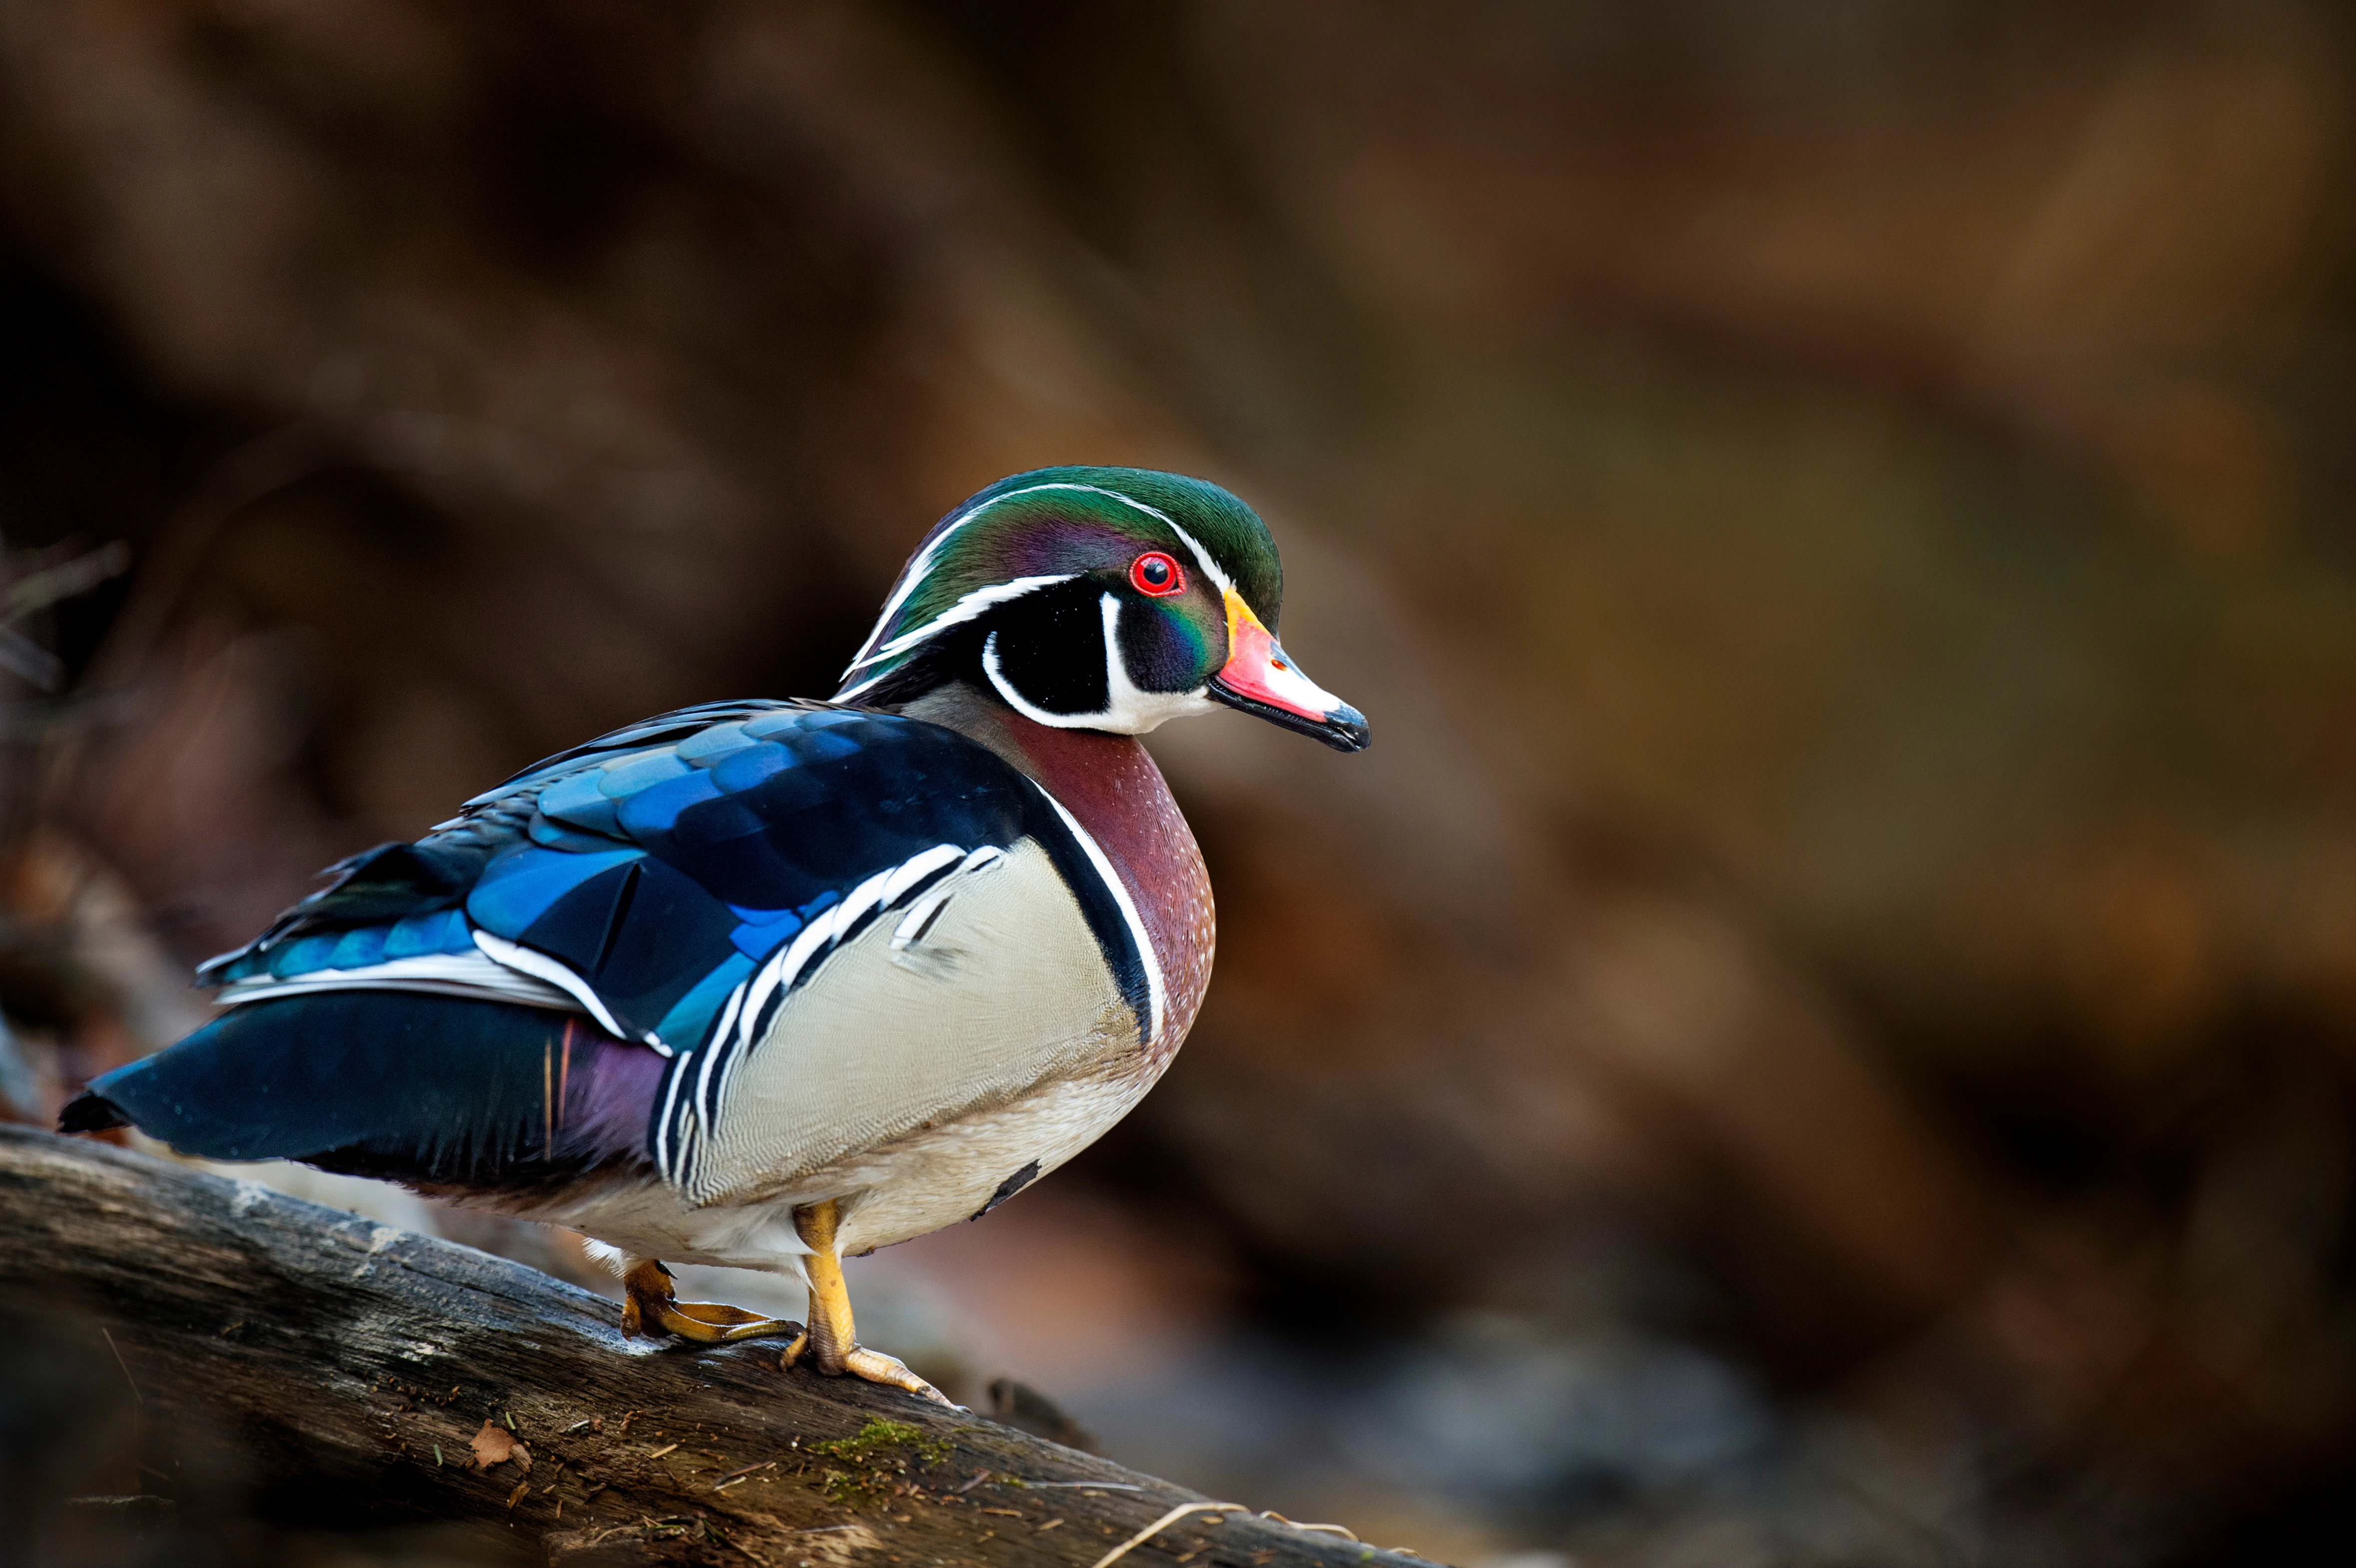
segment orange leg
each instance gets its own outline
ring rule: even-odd
[[[790,1367],[805,1360],[825,1376],[849,1375],[899,1389],[955,1409],[952,1402],[895,1358],[856,1344],[852,1313],[837,1249],[839,1203],[831,1200],[796,1210],[796,1229],[810,1251],[805,1261],[809,1285],[809,1328],[784,1351],[784,1364]]]

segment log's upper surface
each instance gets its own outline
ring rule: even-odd
[[[0,1309],[102,1340],[120,1358],[156,1469],[176,1474],[168,1446],[202,1445],[210,1486],[231,1473],[244,1509],[289,1524],[348,1529],[421,1521],[452,1524],[547,1561],[772,1563],[884,1561],[1088,1565],[1197,1494],[991,1423],[855,1381],[780,1370],[775,1348],[658,1349],[620,1338],[610,1302],[505,1260],[103,1145],[0,1125]],[[1419,1561],[1229,1509],[1192,1512],[1132,1550],[1122,1562],[1259,1564]],[[479,1467],[473,1444],[487,1421],[521,1442],[524,1455]]]

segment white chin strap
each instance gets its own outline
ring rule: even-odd
[[[1105,709],[1090,713],[1056,713],[1039,708],[1025,698],[1003,674],[997,650],[998,633],[993,629],[985,639],[981,657],[984,672],[997,693],[1017,711],[1038,723],[1055,728],[1096,730],[1126,734],[1148,733],[1172,718],[1217,711],[1203,688],[1178,693],[1148,692],[1137,687],[1127,668],[1119,640],[1119,622],[1124,607],[1117,594],[1105,592],[1100,601],[1108,699]]]

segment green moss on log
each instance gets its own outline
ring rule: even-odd
[[[880,1502],[895,1482],[909,1476],[911,1460],[931,1467],[949,1457],[953,1445],[908,1424],[876,1418],[869,1420],[854,1435],[809,1445],[807,1451],[819,1457],[840,1461],[847,1469],[828,1468],[822,1473],[821,1485],[830,1499],[844,1507]]]

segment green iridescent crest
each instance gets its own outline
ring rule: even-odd
[[[875,627],[845,674],[837,699],[867,700],[904,695],[905,675],[949,634],[1004,604],[1075,578],[1092,577],[1115,589],[1141,551],[1162,550],[1183,566],[1187,580],[1184,592],[1150,601],[1169,621],[1176,639],[1196,649],[1205,676],[1223,654],[1226,637],[1224,593],[1230,587],[1271,632],[1277,624],[1282,592],[1281,570],[1273,542],[1258,516],[1229,492],[1205,481],[1156,471],[1071,465],[1008,476],[975,495],[942,518],[918,545],[890,594]]]

